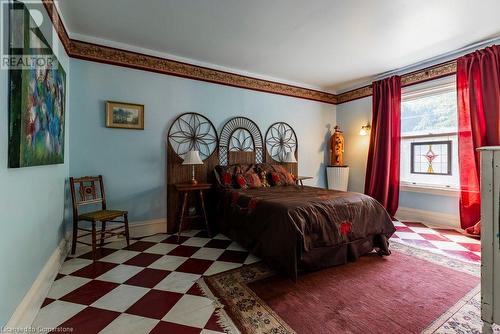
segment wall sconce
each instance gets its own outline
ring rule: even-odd
[[[371,127],[369,123],[365,124],[367,125],[362,126],[360,132],[359,130],[359,135],[364,136],[366,136],[371,129]]]

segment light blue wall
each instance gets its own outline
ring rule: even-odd
[[[344,133],[345,137],[345,162],[350,166],[349,189],[353,191],[363,192],[366,168],[366,163],[369,144],[369,136],[359,136],[360,127],[371,121],[372,107],[372,98],[368,97],[345,103],[337,106],[337,121]],[[434,212],[458,215],[458,197],[434,195],[422,193],[406,192],[400,191],[399,208],[403,207]]]
[[[299,174],[315,176],[311,183],[323,186],[325,182],[324,162],[326,153],[325,144],[330,128],[335,124],[335,106],[306,100],[236,88],[130,69],[78,60],[71,60],[72,80],[71,118],[70,175],[77,176],[95,174],[103,174],[110,207],[128,209],[132,221],[141,221],[166,217],[165,166],[165,138],[170,124],[180,113],[197,112],[209,117],[219,131],[225,121],[234,116],[246,116],[255,121],[264,135],[269,125],[277,121],[286,121],[294,127],[299,141]],[[145,131],[105,128],[104,106],[107,100],[145,104]]]
[[[63,228],[65,182],[69,169],[69,143],[68,139],[69,105],[69,91],[67,96],[66,111],[66,133],[65,164],[14,169],[7,169],[8,135],[8,71],[0,70],[0,135],[0,225],[1,229],[0,238],[0,326],[4,325],[9,319],[16,308],[63,237]],[[69,87],[69,59],[59,43],[58,58],[62,63],[67,75],[67,91]],[[49,19],[44,11],[45,19]]]
[[[446,196],[422,193],[412,192],[400,192],[399,205],[401,207],[411,208],[441,213],[455,215],[457,218],[459,214],[458,203],[458,197],[454,196]]]

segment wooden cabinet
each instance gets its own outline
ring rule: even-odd
[[[500,222],[499,218],[500,200],[499,196],[500,190],[500,147],[484,147],[479,149],[481,153],[481,254],[482,258],[481,275],[481,298],[482,302],[481,309],[482,319],[484,323],[483,328],[483,333],[492,334],[492,323],[500,324],[500,233],[499,226]]]

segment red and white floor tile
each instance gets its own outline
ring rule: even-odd
[[[209,239],[204,231],[185,232],[177,244],[177,237],[164,234],[159,234],[132,241],[128,248],[124,240],[110,243],[100,250],[98,262],[92,263],[89,247],[79,247],[75,255],[68,257],[55,280],[47,297],[33,324],[34,328],[56,328],[55,332],[72,327],[72,333],[135,333],[192,333],[213,334],[223,332],[223,328],[218,324],[212,301],[202,295],[195,282],[199,278],[253,263],[260,260],[221,234]],[[480,261],[479,241],[463,236],[452,230],[431,229],[420,223],[396,223],[398,229],[394,236],[399,241],[472,261]]]
[[[391,239],[398,241],[417,247],[426,249],[433,252],[457,258],[461,260],[476,262],[480,262],[481,258],[480,247],[480,240],[470,237],[464,235],[459,232],[452,229],[443,229],[431,228],[421,223],[415,222],[394,222],[397,230]]]
[[[223,235],[209,239],[204,231],[190,231],[183,234],[178,244],[177,237],[164,234],[160,234],[132,241],[128,248],[124,240],[107,244],[100,250],[97,262],[93,263],[88,247],[79,247],[75,255],[67,257],[46,299],[33,324],[33,328],[73,328],[73,333],[180,333],[196,333],[211,334],[224,332],[217,321],[213,302],[202,295],[194,281],[205,275],[211,275],[255,262],[259,260]]]

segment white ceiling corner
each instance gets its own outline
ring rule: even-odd
[[[385,73],[449,53],[475,43],[500,35],[500,0],[422,0],[418,1],[396,0],[315,0],[307,1],[297,0],[253,1],[231,0],[58,0],[58,7],[71,38],[97,43],[274,81],[337,92]]]

